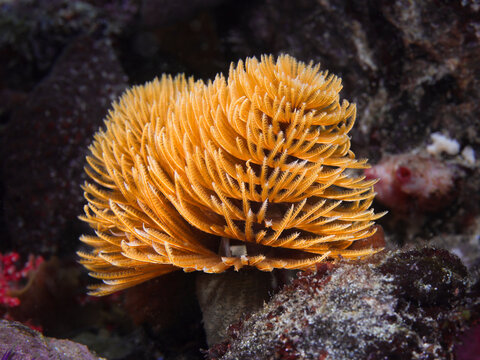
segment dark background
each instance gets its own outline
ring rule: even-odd
[[[480,150],[480,2],[469,1],[296,0],[235,1],[231,0],[123,0],[111,1],[14,0],[0,3],[0,134],[1,138],[0,173],[0,252],[17,251],[23,256],[33,254],[60,261],[49,276],[64,276],[67,268],[77,280],[59,281],[76,294],[81,294],[85,284],[76,263],[75,251],[80,248],[79,235],[90,230],[77,219],[85,203],[80,186],[85,179],[83,168],[88,145],[112,102],[130,85],[144,83],[163,73],[183,73],[207,80],[220,72],[227,73],[231,63],[250,56],[287,53],[303,61],[314,61],[343,79],[343,97],[357,104],[357,123],[352,132],[352,150],[360,157],[368,157],[373,164],[388,154],[401,154],[424,149],[431,141],[430,134],[439,132],[457,141],[462,149],[469,146],[478,154]],[[454,201],[442,213],[420,214],[421,221],[392,213],[381,220],[391,244],[428,243],[443,239],[472,238],[478,230],[480,175],[478,164],[467,164],[458,156],[443,156],[442,161],[457,168]],[[69,328],[52,321],[48,323],[38,315],[39,304],[27,317],[43,324],[48,335],[76,336],[81,330],[97,333],[108,321],[93,324],[75,323]],[[193,315],[185,334],[198,333],[198,308],[190,303]],[[122,314],[122,320],[109,321],[126,334],[137,331]],[[194,337],[190,346],[179,345],[178,353],[193,351],[203,342],[201,334]],[[140,342],[158,335],[153,325],[137,336]],[[172,283],[185,282],[185,289],[190,289],[192,281],[173,279]],[[120,358],[140,355],[130,348]],[[159,349],[142,349],[145,359]],[[91,317],[98,317],[99,305],[95,304]],[[406,233],[405,224],[418,224]],[[111,315],[112,311],[107,302],[106,313]],[[61,297],[56,300],[61,304],[68,300]],[[55,297],[64,290],[54,289]]]

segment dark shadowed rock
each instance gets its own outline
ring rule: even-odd
[[[3,151],[4,155],[3,173],[5,174],[5,216],[10,235],[15,241],[17,250],[40,253],[53,253],[68,245],[68,241],[76,241],[74,228],[78,225],[76,218],[81,211],[83,203],[81,184],[85,176],[83,170],[87,148],[93,134],[100,126],[110,104],[126,86],[126,78],[118,62],[108,39],[97,40],[87,37],[81,37],[65,50],[49,76],[38,85],[28,97],[27,101],[14,112],[5,131]]]

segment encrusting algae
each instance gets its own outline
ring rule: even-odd
[[[340,102],[341,79],[319,70],[319,65],[305,64],[285,54],[275,59],[271,56],[263,56],[260,61],[253,57],[230,67],[228,78],[218,74],[214,81],[206,83],[179,75],[174,78],[167,76],[127,90],[109,113],[104,128],[96,134],[88,157],[86,171],[91,179],[83,186],[88,203],[82,217],[95,231],[95,236],[82,236],[80,240],[94,248],[91,252],[79,252],[82,264],[91,271],[90,275],[104,282],[91,288],[91,295],[103,295],[127,288],[157,276],[177,270],[219,273],[231,267],[237,270],[247,265],[267,272],[275,268],[304,269],[326,259],[359,257],[382,250],[367,245],[362,248],[348,249],[354,242],[371,236],[375,231],[373,221],[381,216],[369,209],[374,197],[374,180],[367,180],[349,170],[367,168],[366,160],[355,159],[348,134],[355,121],[356,107],[345,100]]]

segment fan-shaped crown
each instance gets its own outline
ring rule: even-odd
[[[92,180],[84,185],[87,202],[84,219],[95,229],[96,236],[82,236],[81,240],[94,248],[90,253],[80,252],[81,262],[105,283],[93,289],[94,294],[101,295],[125,288],[159,275],[178,269],[189,271],[221,272],[231,267],[253,266],[266,272],[276,268],[299,269],[308,267],[326,258],[363,256],[380,249],[348,250],[354,241],[368,237],[374,232],[373,221],[380,216],[369,209],[374,197],[373,181],[353,174],[351,169],[367,168],[366,160],[357,160],[350,148],[349,131],[355,122],[355,105],[340,100],[341,80],[311,64],[302,63],[284,54],[275,61],[273,57],[251,58],[230,67],[228,79],[220,75],[207,84],[180,76],[173,79],[167,76],[128,90],[113,107],[105,122],[106,129],[98,132],[91,147],[86,170]]]

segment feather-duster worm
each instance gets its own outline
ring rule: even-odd
[[[319,65],[305,64],[285,54],[275,59],[271,56],[263,56],[260,61],[250,58],[231,67],[227,78],[219,74],[213,82],[203,83],[180,75],[174,78],[167,76],[130,89],[114,104],[105,121],[105,127],[96,134],[88,157],[86,171],[91,179],[84,184],[86,201],[84,220],[96,231],[94,236],[83,235],[80,240],[94,248],[89,252],[79,252],[82,264],[91,271],[90,275],[104,282],[91,288],[93,295],[104,295],[178,269],[219,273],[232,267],[236,270],[246,266],[270,272],[273,268],[304,269],[326,259],[359,257],[381,250],[370,246],[348,249],[355,241],[367,238],[374,233],[373,221],[383,214],[375,214],[370,207],[374,197],[374,180],[368,180],[352,171],[368,167],[366,160],[356,159],[350,148],[349,132],[355,122],[356,106],[340,99],[341,79],[320,69]]]

